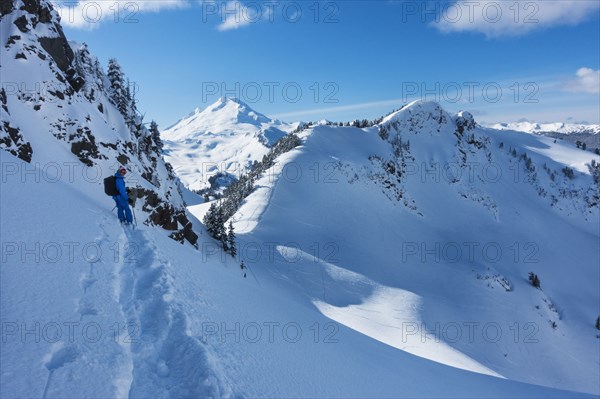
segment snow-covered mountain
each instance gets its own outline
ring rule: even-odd
[[[280,163],[254,184],[259,187],[249,196],[232,218],[246,259],[260,282],[277,281],[327,318],[397,349],[453,367],[524,382],[598,394],[598,332],[593,325],[599,313],[599,199],[600,167],[590,169],[591,161],[600,162],[600,157],[546,138],[513,131],[500,131],[478,127],[469,112],[451,116],[435,103],[415,102],[385,118],[379,126],[368,128],[318,126],[302,133],[304,145],[279,158]],[[539,275],[541,290],[532,286],[528,273]],[[206,204],[191,208],[198,218],[204,215]],[[268,243],[273,250],[266,254],[260,243]]]
[[[161,133],[165,146],[165,157],[186,186],[193,191],[209,188],[218,189],[250,169],[253,163],[261,160],[275,142],[296,126],[273,120],[255,111],[239,99],[221,98],[204,110],[198,109]]]
[[[272,125],[284,133],[287,125],[268,120],[237,101],[224,100],[209,113],[217,120],[230,121],[228,141],[216,134],[218,127],[199,129],[188,145],[213,139],[209,153],[217,155],[222,144],[233,157],[252,144],[261,155],[249,154],[268,170],[257,166],[241,192],[228,192],[238,206],[230,220],[237,234],[235,258],[226,253],[199,223],[213,203],[189,206],[186,214],[178,180],[160,156],[161,141],[155,128],[145,128],[128,100],[114,83],[116,68],[113,63],[110,79],[84,45],[67,44],[56,14],[46,0],[1,2],[0,38],[2,78],[0,136],[1,193],[0,342],[0,397],[86,398],[109,397],[389,397],[534,398],[596,397],[600,394],[599,333],[594,324],[600,315],[599,256],[600,157],[543,136],[480,127],[467,111],[452,116],[435,103],[417,101],[385,117],[380,124],[362,129],[321,124],[298,132],[299,145],[271,157],[280,144],[259,147],[261,128]],[[136,230],[120,225],[111,211],[114,202],[102,192],[101,178],[114,171],[116,162],[123,163],[135,174],[129,185],[139,185]],[[38,84],[48,89],[39,93],[23,89]],[[529,272],[538,275],[539,288],[532,286]],[[186,133],[172,142],[185,148]],[[190,157],[206,156],[196,149]],[[197,246],[179,243],[187,238]]]
[[[515,123],[503,123],[490,125],[491,128],[501,130],[509,130],[520,131],[529,133],[542,135],[556,139],[558,139],[573,143],[579,148],[586,149],[600,154],[600,125],[571,124],[563,123],[547,123],[517,122]]]
[[[524,121],[523,122],[505,123],[499,123],[490,125],[489,127],[500,130],[508,130],[521,131],[529,133],[541,134],[546,133],[579,134],[585,133],[586,134],[596,134],[600,133],[600,125],[596,125],[592,124],[588,125],[584,124],[559,123],[539,123]]]

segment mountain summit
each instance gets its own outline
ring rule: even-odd
[[[165,156],[185,184],[192,190],[202,190],[210,187],[215,188],[216,178],[225,176],[225,180],[221,180],[222,186],[249,168],[255,161],[259,161],[268,151],[271,146],[294,127],[270,118],[256,111],[239,99],[223,97],[203,110],[197,110],[161,133],[165,143]]]
[[[167,140],[176,141],[181,141],[192,140],[207,133],[225,133],[233,131],[240,132],[251,132],[264,130],[272,126],[281,125],[281,122],[271,119],[264,115],[255,111],[248,105],[239,99],[233,98],[221,97],[214,103],[203,110],[197,107],[194,112],[162,132],[162,137]],[[283,133],[278,137],[271,137],[266,144],[271,145],[285,133]]]

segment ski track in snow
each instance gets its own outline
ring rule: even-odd
[[[111,240],[112,220],[106,215],[96,214],[101,219],[98,225],[100,233],[94,240],[98,248],[110,248],[111,263],[99,258],[88,261],[89,269],[83,270],[79,279],[82,294],[75,304],[80,321],[115,327],[113,337],[106,333],[104,339],[97,342],[59,342],[53,345],[42,361],[48,372],[42,397],[54,397],[62,387],[53,385],[53,380],[63,380],[72,368],[85,367],[89,359],[97,358],[112,371],[103,388],[113,397],[124,398],[139,398],[228,397],[235,396],[215,359],[217,359],[200,340],[190,335],[186,313],[181,305],[173,300],[173,288],[169,262],[162,258],[156,246],[142,229],[124,227],[116,243]],[[119,320],[105,319],[117,313]]]
[[[159,397],[224,397],[233,396],[230,388],[222,383],[222,378],[215,365],[211,363],[212,357],[205,346],[197,339],[189,335],[187,317],[181,306],[173,301],[173,291],[169,269],[169,263],[160,257],[158,249],[146,237],[143,231],[124,228],[124,233],[121,237],[122,244],[133,249],[132,256],[121,263],[119,275],[119,301],[129,329],[124,333],[130,337],[124,340],[128,345],[132,363],[131,383],[128,392],[128,398]]]

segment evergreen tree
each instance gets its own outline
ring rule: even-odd
[[[110,59],[108,66],[108,73],[107,73],[110,84],[109,91],[109,97],[112,103],[116,106],[119,111],[127,120],[129,116],[128,113],[128,97],[127,90],[125,86],[124,76],[120,66],[115,59]]]
[[[224,252],[228,252],[229,250],[228,241],[224,226],[221,225],[222,231],[220,234],[220,239],[222,247]]]
[[[225,228],[223,225],[223,213],[220,206],[219,206],[213,202],[208,210],[204,216],[204,224],[208,232],[214,239],[219,241],[223,241],[223,236],[227,241],[227,234],[225,234]]]
[[[596,326],[596,329],[600,330],[600,316],[599,316],[596,321],[595,328]]]
[[[214,233],[213,237],[217,240],[220,241],[223,248],[223,251],[227,252],[229,248],[227,244],[227,235],[225,227],[225,220],[223,212],[223,207],[220,203],[215,209],[214,214],[213,225]]]
[[[90,53],[86,43],[83,43],[80,48],[76,52],[74,62],[77,73],[81,76],[86,76],[91,75],[94,71],[95,66],[92,61]]]
[[[162,151],[164,145],[160,137],[160,131],[159,131],[157,123],[153,120],[154,121],[151,121],[149,129],[151,137],[159,151]]]
[[[228,241],[228,244],[231,256],[235,258],[237,253],[236,244],[235,240],[236,238],[232,222],[230,221],[229,225],[229,229],[227,237]]]
[[[529,280],[534,287],[539,289],[541,285],[541,283],[539,278],[536,273],[530,272],[529,275]]]
[[[128,78],[126,84],[126,102],[130,118],[135,118],[137,111],[137,100],[135,96],[136,92],[135,83],[133,85]]]
[[[217,205],[213,202],[210,207],[203,220],[209,234],[215,239],[219,239],[218,234],[219,229],[217,225],[217,214],[219,213]]]
[[[574,178],[574,173],[573,169],[572,169],[568,167],[565,167],[562,169],[563,173],[567,178],[572,179]]]
[[[104,82],[105,76],[102,67],[99,60],[95,58],[94,65],[94,69],[96,78],[96,82],[98,86],[99,89],[102,90],[106,87]]]
[[[132,115],[131,114],[131,110],[130,106],[132,102],[132,94],[130,88],[130,82],[128,78],[127,79],[124,88],[124,98],[125,110],[127,118],[125,119],[131,119]]]

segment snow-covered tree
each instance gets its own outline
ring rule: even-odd
[[[217,205],[213,203],[204,217],[203,221],[210,235],[217,240],[221,242],[224,251],[226,252],[229,250],[228,241],[228,235],[225,228],[224,221],[223,209],[222,204]]]
[[[95,64],[92,60],[87,44],[83,43],[80,48],[76,50],[74,61],[74,65],[76,70],[79,75],[84,76],[88,76],[94,74],[95,70]]]
[[[107,75],[110,83],[109,92],[109,99],[117,108],[122,115],[126,118],[128,118],[128,96],[124,76],[121,67],[115,59],[110,59],[108,65],[108,70]]]
[[[212,203],[208,211],[204,217],[203,221],[206,227],[208,232],[212,237],[217,238],[218,229],[216,225],[217,221],[217,215],[219,211],[216,203]]]
[[[160,137],[160,131],[159,131],[157,123],[153,120],[150,124],[149,128],[150,134],[156,146],[159,151],[162,151],[163,147],[163,143]]]

